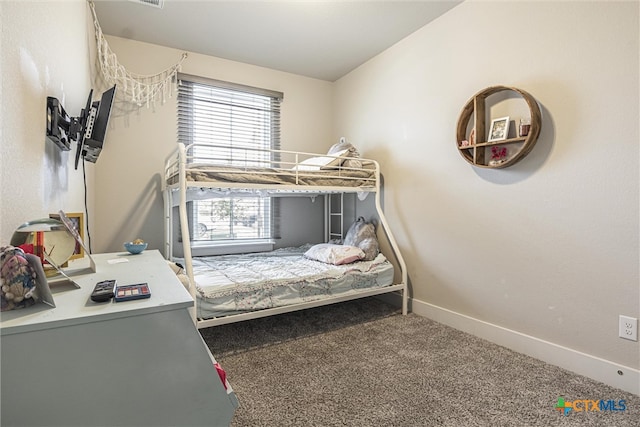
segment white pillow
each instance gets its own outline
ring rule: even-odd
[[[362,259],[366,256],[363,251],[357,247],[326,243],[312,246],[304,255],[306,257],[311,259],[329,264],[338,265],[348,264]]]
[[[297,165],[292,168],[293,170],[308,171],[318,171],[324,169],[331,169],[341,165],[343,159],[341,158],[348,155],[349,149],[345,149],[330,156],[314,157],[307,159],[301,162]]]

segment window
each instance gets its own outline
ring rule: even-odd
[[[251,149],[280,149],[280,111],[281,93],[227,83],[183,74],[178,74],[178,141],[187,144],[204,144],[194,148],[191,161],[213,163],[230,166],[266,167],[279,160],[274,152],[251,151]],[[275,200],[265,197],[230,195],[232,196],[194,201],[190,207],[190,224],[191,238],[197,245],[227,245],[241,243],[263,243],[275,238]]]

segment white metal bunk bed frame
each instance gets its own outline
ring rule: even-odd
[[[212,181],[187,181],[187,172],[195,170],[189,168],[187,151],[198,144],[185,145],[178,142],[178,146],[166,160],[163,187],[165,218],[165,258],[170,261],[173,257],[173,221],[174,193],[179,192],[180,197],[178,203],[184,262],[184,267],[190,283],[189,290],[195,302],[197,298],[193,267],[187,207],[189,188],[202,189],[207,188],[222,191],[232,191],[249,190],[272,197],[304,196],[311,197],[341,193],[374,193],[376,212],[400,272],[401,282],[378,288],[359,290],[353,293],[290,305],[207,319],[198,319],[194,310],[194,320],[198,328],[203,328],[264,317],[377,295],[400,292],[402,301],[402,314],[406,315],[408,311],[408,278],[406,265],[383,211],[381,202],[380,171],[378,162],[368,159],[343,157],[343,158],[369,162],[374,166],[374,184],[356,187],[342,186],[327,186],[287,184],[258,184]],[[295,168],[303,160],[312,157],[328,157],[322,154],[280,150],[246,149],[250,151],[265,151],[282,154],[293,155],[295,159],[293,163],[279,162],[288,166],[281,171],[291,174],[293,169],[298,183],[298,175],[304,176],[305,172]],[[326,207],[327,197],[325,197],[325,234],[328,241],[330,234],[331,209]],[[179,176],[177,182],[168,183],[168,178],[175,175]],[[335,177],[342,178],[339,166]],[[341,169],[352,169],[348,167]]]

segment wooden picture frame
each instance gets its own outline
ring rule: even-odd
[[[74,213],[65,213],[66,216],[73,225],[79,236],[82,241],[84,241],[84,213],[80,212]],[[81,258],[85,255],[83,246],[78,242],[76,241],[75,249],[73,255],[69,259],[71,260]],[[50,214],[49,217],[54,219],[61,220],[60,214]]]
[[[505,117],[499,118],[492,120],[491,125],[489,132],[488,142],[506,140],[509,132],[510,118],[509,116]]]

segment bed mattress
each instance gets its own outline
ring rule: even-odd
[[[387,286],[393,283],[394,270],[392,265],[381,253],[373,261],[362,261],[346,265],[337,266],[307,259],[303,255],[312,245],[305,245],[300,247],[280,249],[267,253],[202,257],[193,257],[194,276],[196,283],[196,305],[198,318],[205,319],[236,314],[318,300],[355,293],[359,290]]]
[[[226,183],[292,185],[315,186],[356,187],[375,186],[375,170],[370,168],[309,171],[300,171],[272,168],[239,168],[222,166],[200,165],[189,165],[186,174],[187,181],[194,182],[215,182]],[[177,174],[172,174],[167,180],[168,185],[177,183]]]

